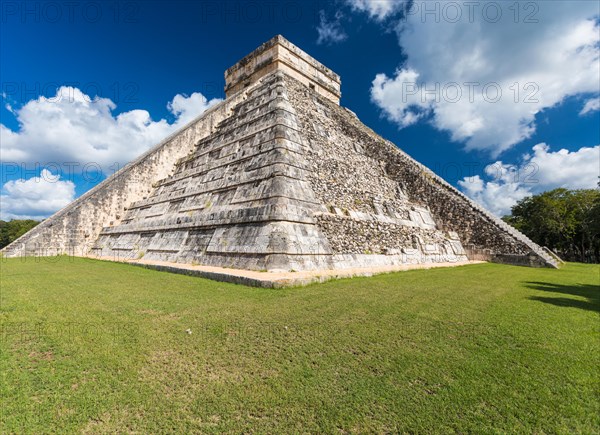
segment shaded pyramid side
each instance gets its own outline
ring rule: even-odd
[[[311,184],[317,198],[330,212],[318,216],[319,226],[329,241],[333,255],[339,257],[353,253],[387,254],[399,250],[406,254],[405,261],[410,262],[420,255],[418,251],[440,254],[442,258],[452,253],[446,246],[458,239],[470,259],[481,259],[513,264],[557,267],[556,260],[528,238],[496,217],[402,151],[395,145],[379,136],[366,126],[349,110],[332,103],[291,79],[286,78],[290,101],[302,122],[302,130],[310,145],[307,158],[312,169]],[[410,239],[403,236],[407,228],[412,232]],[[437,232],[427,227],[432,222]],[[418,229],[411,230],[409,224]]]

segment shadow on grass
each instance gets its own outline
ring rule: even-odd
[[[566,285],[542,282],[527,282],[525,286],[531,289],[553,293],[557,293],[570,296],[575,296],[586,300],[567,297],[553,297],[531,296],[529,299],[547,303],[557,306],[577,308],[591,311],[600,312],[600,285],[582,284]]]

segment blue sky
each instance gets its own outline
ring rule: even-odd
[[[361,121],[500,216],[522,197],[557,187],[594,188],[600,169],[600,126],[599,3],[594,1],[575,2],[413,1],[362,0],[308,1],[215,1],[1,2],[0,51],[2,96],[0,141],[2,218],[47,217],[102,180],[104,176],[135,157],[223,97],[223,71],[272,36],[281,34],[339,74],[342,80],[342,104],[357,113]]]

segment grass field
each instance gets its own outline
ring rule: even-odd
[[[86,433],[323,432],[332,433],[361,432],[462,433],[473,432],[598,433],[600,426],[600,270],[598,266],[569,264],[560,270],[540,269],[484,264],[445,269],[422,270],[332,282],[301,288],[281,290],[257,289],[148,270],[123,264],[62,257],[52,260],[1,260],[1,404],[0,433],[82,432]]]

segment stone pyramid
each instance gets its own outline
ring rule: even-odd
[[[384,266],[414,263],[445,263],[474,259],[533,266],[558,266],[552,255],[485,210],[412,158],[362,124],[353,112],[340,106],[340,77],[279,35],[274,37],[225,72],[226,99],[4,249],[4,256],[69,254],[123,260],[155,260],[176,264],[205,265],[264,271],[300,271]]]

